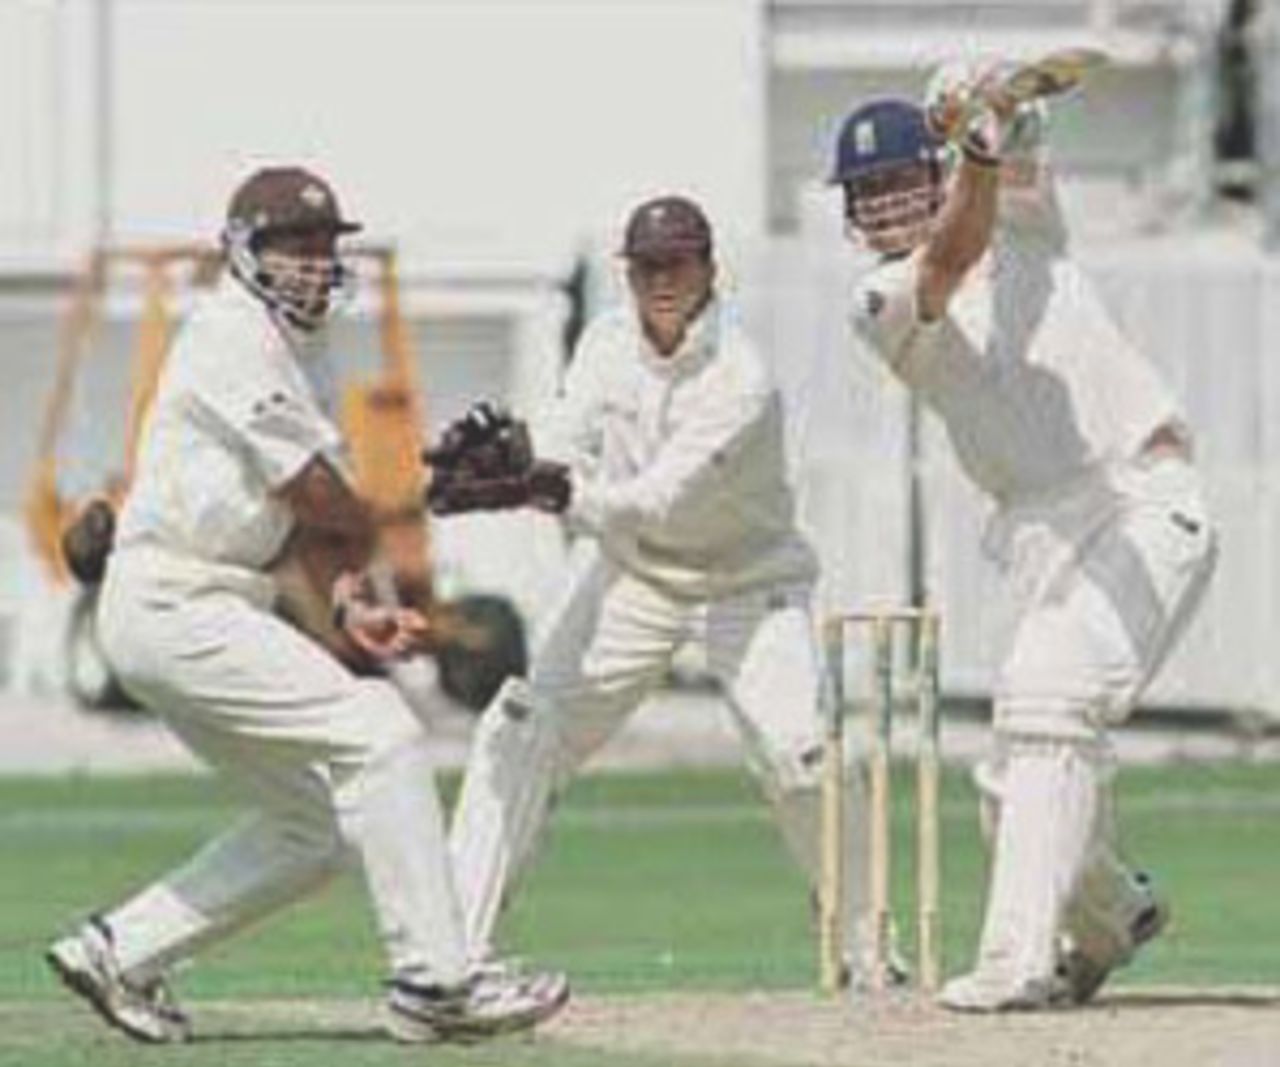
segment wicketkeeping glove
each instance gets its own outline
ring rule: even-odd
[[[445,515],[480,510],[505,510],[529,505],[557,513],[568,507],[570,492],[568,469],[562,465],[535,460],[527,423],[492,405],[480,402],[447,428],[438,445],[424,452],[423,458],[433,471],[425,502],[434,515]]]
[[[457,467],[464,464],[474,467],[493,466],[496,470],[506,463],[505,455],[520,444],[518,426],[524,426],[504,409],[487,401],[481,401],[471,406],[461,417],[447,425],[438,445],[423,452],[423,461],[434,469]]]

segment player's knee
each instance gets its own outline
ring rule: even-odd
[[[1098,783],[1104,783],[1112,774],[1113,754],[1104,734],[1088,725],[1082,717],[1047,720],[1043,718],[1027,716],[1004,720],[995,730],[997,753],[992,764],[997,772],[984,780],[975,772],[975,779],[983,799],[997,808],[1008,803],[1012,788],[1009,784],[1015,766],[1025,766],[1025,760],[1058,760],[1085,766]]]
[[[994,703],[993,728],[998,738],[1044,738],[1067,742],[1096,743],[1102,737],[1099,694],[1084,692],[1069,694],[1060,691],[1050,695],[1038,696],[1031,694],[997,693]]]
[[[319,766],[293,767],[286,773],[272,775],[266,782],[260,779],[250,784],[269,831],[270,850],[288,857],[294,866],[320,869],[331,864],[335,865],[345,860],[345,849],[333,802],[334,775],[327,769]]]
[[[501,774],[516,777],[524,775],[549,776],[558,781],[572,770],[573,758],[563,742],[557,709],[534,685],[523,679],[513,678],[506,681],[480,717],[473,739],[473,760],[481,759]]]
[[[331,809],[324,812],[312,812],[287,815],[280,819],[278,839],[281,847],[286,850],[298,861],[314,868],[318,871],[337,867],[345,862],[346,847],[336,821],[331,814]]]
[[[820,740],[797,739],[779,743],[762,742],[749,760],[749,765],[768,791],[782,795],[819,790],[821,783],[821,775],[824,756]]]
[[[1081,645],[1068,654],[1057,641],[1023,642],[1002,667],[994,689],[994,725],[997,731],[1008,721],[1010,732],[1071,737],[1095,736],[1101,730],[1124,721],[1130,713],[1146,677],[1137,658],[1122,656],[1100,658],[1096,651]]]

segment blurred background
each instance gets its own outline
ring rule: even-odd
[[[583,321],[619,295],[618,236],[628,210],[644,197],[679,190],[702,201],[716,226],[724,282],[776,365],[791,407],[792,452],[805,520],[824,557],[823,606],[930,597],[944,613],[944,689],[959,704],[984,698],[1000,631],[993,576],[978,553],[984,506],[961,480],[938,428],[927,419],[917,434],[904,394],[852,348],[844,313],[852,263],[824,172],[839,121],[861,97],[888,92],[920,93],[932,63],[967,50],[1026,57],[1077,44],[1106,49],[1113,61],[1078,94],[1055,105],[1050,135],[1078,253],[1124,328],[1167,373],[1187,407],[1222,532],[1222,564],[1200,619],[1147,698],[1164,721],[1226,725],[1237,744],[1260,743],[1280,715],[1280,373],[1272,369],[1280,344],[1280,7],[1272,0],[17,0],[0,0],[0,422],[7,430],[0,472],[0,765],[24,767],[55,758],[38,749],[45,732],[62,758],[94,766],[105,757],[96,740],[69,741],[57,724],[81,722],[76,704],[112,703],[78,591],[60,576],[32,530],[125,472],[140,360],[154,359],[202,280],[198,263],[216,236],[231,189],[257,165],[300,162],[328,176],[374,247],[396,252],[392,286],[374,269],[332,339],[337,364],[352,382],[394,382],[429,433],[482,396],[530,413],[552,393]],[[437,597],[488,596],[509,605],[527,644],[566,552],[556,526],[535,516],[481,516],[432,525],[429,569]],[[697,692],[697,651],[681,667],[675,692]],[[682,709],[656,721],[655,732],[680,738],[688,717]],[[912,471],[922,487],[923,508],[912,508]]]

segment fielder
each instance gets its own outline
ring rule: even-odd
[[[328,413],[323,328],[344,273],[336,240],[360,227],[342,217],[330,186],[299,167],[261,169],[241,185],[231,200],[224,236],[230,274],[194,311],[166,362],[140,451],[135,480],[122,512],[99,603],[101,640],[112,667],[130,694],[162,716],[184,743],[256,801],[257,811],[173,871],[49,947],[46,959],[69,988],[87,1000],[107,1022],[142,1042],[182,1041],[191,1031],[165,980],[169,968],[323,885],[354,852],[363,868],[390,970],[386,1007],[389,1032],[406,1042],[478,1037],[531,1025],[557,1010],[568,994],[563,977],[470,967],[425,734],[396,690],[385,679],[356,677],[319,645],[272,613],[278,590],[268,570],[288,547],[326,591],[332,582],[335,619],[366,656],[385,663],[411,648],[424,626],[418,613],[376,606],[364,578],[375,542],[372,520],[351,487],[338,430]]]
[[[698,204],[667,195],[638,205],[627,222],[623,247],[631,302],[594,320],[581,340],[554,410],[538,436],[537,460],[518,423],[480,404],[451,428],[433,454],[429,504],[437,514],[529,504],[560,515],[582,536],[572,560],[573,573],[550,616],[527,679],[509,681],[480,719],[451,835],[471,957],[488,957],[502,903],[533,856],[553,798],[572,774],[662,682],[677,648],[690,639],[701,640],[744,742],[748,763],[763,785],[786,843],[815,885],[819,866],[819,776],[823,679],[809,610],[816,556],[795,526],[793,494],[785,476],[782,400],[761,356],[716,293],[711,227]],[[865,911],[862,899],[850,899],[845,952],[854,984],[865,979],[856,921]],[[851,774],[847,824],[861,831],[866,810]],[[849,849],[850,864],[859,863],[862,849]]]
[[[1110,812],[1108,727],[1123,721],[1193,614],[1213,569],[1217,546],[1191,457],[1191,435],[1176,401],[1155,370],[1122,335],[1071,258],[1041,141],[1043,114],[1033,105],[1011,106],[987,76],[949,73],[936,78],[928,112],[903,99],[876,99],[851,112],[840,131],[832,180],[843,187],[849,233],[880,257],[853,295],[855,332],[941,417],[964,471],[995,505],[983,545],[1002,571],[1019,612],[994,688],[995,759],[978,775],[995,844],[986,915],[975,968],[944,986],[940,1003],[957,1010],[988,1011],[1084,1001],[1164,923],[1168,912],[1144,876],[1129,871],[1116,856]],[[958,154],[948,179],[942,131]]]

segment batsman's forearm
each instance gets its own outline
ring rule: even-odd
[[[997,166],[979,164],[965,157],[959,166],[934,230],[922,254],[920,268],[920,308],[925,318],[938,318],[944,313],[951,296],[989,247],[996,217],[999,171]]]

